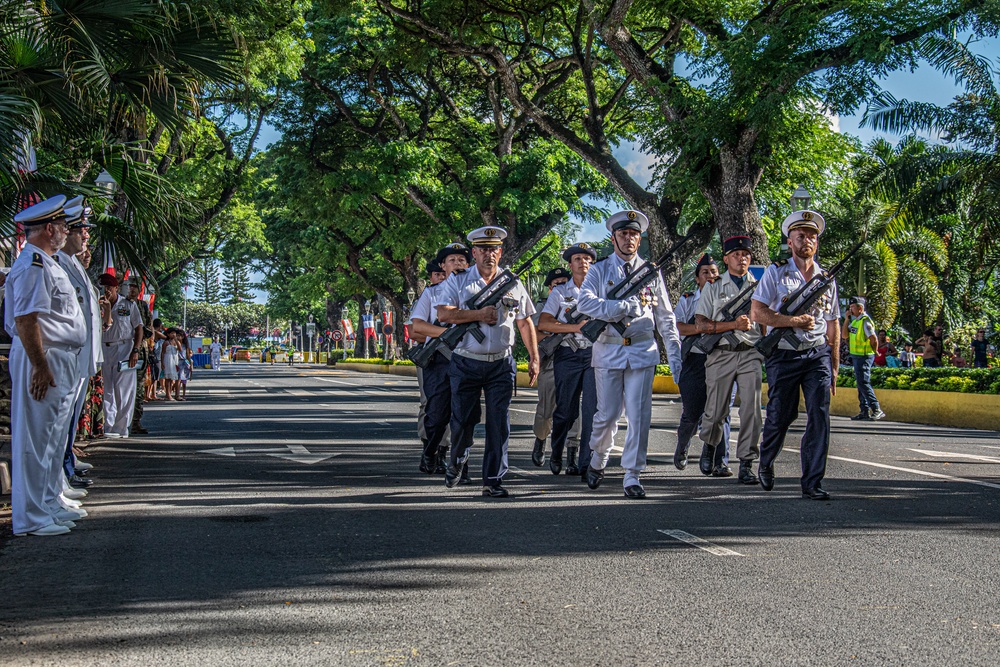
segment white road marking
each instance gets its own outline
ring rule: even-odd
[[[286,445],[285,447],[273,448],[243,448],[227,447],[203,450],[199,453],[204,453],[235,458],[239,454],[262,453],[275,457],[282,458],[296,462],[311,465],[333,457],[339,454],[316,454],[309,451],[304,445]]]
[[[333,383],[345,385],[353,387],[358,387],[359,385],[355,383],[327,378],[321,377],[317,377],[316,380]]]
[[[961,482],[977,485],[989,488],[1000,489],[1000,484],[987,482],[944,474],[925,471],[879,463],[843,457],[828,455],[828,459],[836,460],[846,462],[909,473],[921,476],[943,479],[948,481]],[[795,453],[801,453],[798,448],[785,447],[786,450]]]
[[[717,556],[729,556],[744,557],[744,554],[719,546],[713,543],[681,530],[672,530],[658,529],[658,531],[668,536],[696,547]]]
[[[517,412],[534,415],[536,411],[534,410],[526,410],[514,408],[509,408],[509,410],[513,412]]]
[[[1000,463],[1000,458],[960,453],[948,452],[941,452],[928,450],[914,449],[909,450],[927,456],[942,458],[962,458],[991,463]]]

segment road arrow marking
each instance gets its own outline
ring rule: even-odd
[[[273,457],[282,458],[299,463],[310,465],[320,462],[338,455],[339,454],[319,454],[310,452],[304,445],[286,445],[285,447],[273,448],[241,448],[229,447],[203,450],[199,453],[204,453],[235,458],[239,454],[263,453]]]

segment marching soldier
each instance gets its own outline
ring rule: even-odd
[[[579,446],[570,445],[567,449],[567,474],[576,475],[581,473],[577,461],[577,451],[579,447],[579,459],[585,467],[590,458],[590,440],[596,406],[596,389],[592,364],[592,344],[580,331],[587,318],[573,324],[566,320],[577,308],[581,287],[591,265],[597,258],[596,251],[584,242],[565,249],[562,256],[570,265],[571,280],[553,287],[539,317],[539,329],[552,334],[567,334],[553,355],[555,404],[552,426],[552,450],[549,463],[552,473],[558,475],[562,466],[562,454],[575,423],[580,424]],[[541,377],[539,383],[541,395]]]
[[[427,337],[417,332],[413,319],[419,308],[426,308],[421,305],[421,299],[424,294],[428,294],[427,289],[436,285],[443,281],[446,276],[435,260],[429,260],[426,265],[426,269],[428,282],[422,294],[412,306],[410,315],[411,323],[411,334],[410,338],[418,344],[422,344],[426,341]],[[425,424],[426,406],[427,400],[424,385],[424,377],[423,368],[416,366],[419,396],[419,407],[417,419],[417,425],[418,437],[426,449],[427,439]],[[420,466],[421,472],[429,473],[434,472],[433,464],[427,465],[423,459]]]
[[[707,396],[700,436],[709,453],[709,459],[714,458],[713,476],[726,477],[733,475],[723,461],[723,455],[729,444],[725,424],[729,418],[733,383],[737,385],[740,398],[740,425],[737,452],[740,463],[738,478],[742,484],[757,484],[758,480],[752,469],[753,463],[759,456],[759,441],[762,424],[761,410],[762,356],[754,347],[761,335],[760,327],[743,314],[730,322],[722,321],[722,309],[749,284],[756,282],[749,271],[752,256],[750,238],[746,236],[733,236],[723,242],[723,251],[727,272],[705,288],[696,312],[696,323],[701,334],[733,333],[722,338],[716,347],[708,353],[705,365]]]
[[[682,400],[682,412],[677,433],[677,443],[673,459],[675,467],[680,470],[686,469],[690,442],[697,429],[704,409],[707,396],[705,380],[705,354],[694,345],[699,337],[698,327],[695,323],[695,313],[705,287],[710,282],[718,278],[719,272],[715,260],[706,253],[700,259],[695,268],[694,276],[696,287],[695,291],[683,294],[676,305],[675,312],[678,330],[681,337],[682,371],[677,381]],[[707,447],[703,446],[702,461],[708,456]]]
[[[532,385],[538,377],[539,363],[534,326],[529,319],[534,313],[534,307],[526,291],[519,281],[503,297],[498,305],[472,310],[467,303],[497,276],[506,230],[495,226],[484,226],[469,233],[475,266],[467,271],[455,274],[443,283],[440,303],[437,307],[438,320],[447,324],[474,323],[485,336],[482,342],[467,334],[455,348],[449,370],[452,400],[451,432],[453,445],[446,477],[446,487],[452,488],[459,483],[460,474],[469,457],[474,426],[478,422],[480,397],[483,393],[487,404],[485,449],[482,469],[484,497],[505,498],[510,494],[501,484],[508,469],[509,409],[516,377],[516,365],[511,353],[516,325],[529,354],[529,377]]]
[[[793,255],[767,267],[753,298],[751,319],[769,328],[793,328],[796,344],[783,339],[777,349],[765,363],[769,385],[769,394],[763,431],[758,474],[763,491],[771,491],[774,483],[773,463],[782,448],[788,427],[797,418],[800,390],[804,398],[807,414],[806,429],[802,439],[800,453],[802,468],[801,486],[804,499],[825,500],[831,498],[821,485],[825,472],[830,433],[829,407],[831,392],[835,393],[840,351],[839,305],[836,285],[821,298],[809,313],[796,316],[781,315],[777,312],[784,299],[809,280],[823,272],[815,257],[825,225],[824,217],[815,211],[803,210],[789,215],[781,225]]]
[[[76,520],[88,516],[85,510],[62,507],[59,499],[65,480],[63,469],[64,454],[78,383],[78,356],[86,341],[85,321],[75,291],[66,273],[52,257],[64,246],[68,233],[67,218],[78,215],[80,207],[65,209],[66,197],[58,194],[23,210],[13,218],[25,229],[26,243],[10,271],[6,284],[5,329],[12,338],[10,365],[12,384],[11,408],[12,438],[12,525],[14,534],[48,536],[68,533]]]
[[[538,381],[538,400],[534,417],[533,430],[535,437],[532,454],[532,461],[534,465],[539,467],[545,464],[545,441],[552,432],[553,426],[553,415],[556,405],[556,391],[553,360],[552,356],[542,356]],[[549,289],[549,297],[555,288],[566,283],[570,279],[571,275],[569,271],[563,267],[556,267],[548,272],[543,285]],[[533,317],[533,323],[537,326],[540,321],[541,312],[537,312]],[[536,310],[540,311],[544,303],[535,304]]]
[[[449,446],[445,438],[449,435],[452,404],[450,380],[448,375],[451,353],[443,344],[426,369],[423,369],[424,389],[427,400],[424,423],[426,437],[420,470],[427,473],[445,474],[446,470],[446,458]],[[442,293],[442,283],[449,275],[466,270],[471,254],[467,247],[459,243],[454,243],[440,250],[433,263],[435,268],[441,269],[442,281],[425,289],[412,312],[414,332],[427,338],[436,338],[447,329],[437,323],[436,308]],[[464,465],[459,483],[470,484],[467,465]],[[481,410],[477,401],[475,410]],[[481,416],[476,414],[476,424]]]
[[[144,334],[141,317],[137,305],[119,293],[119,282],[113,274],[105,273],[100,276],[99,283],[104,287],[107,306],[110,310],[110,324],[104,325],[103,340],[105,361],[102,368],[104,382],[105,436],[111,438],[127,438],[134,406],[137,368],[139,350]]]
[[[610,327],[593,345],[592,360],[597,391],[597,409],[591,439],[592,456],[587,473],[587,484],[592,489],[598,488],[604,477],[623,404],[629,425],[621,460],[625,473],[623,484],[626,497],[636,499],[646,497],[639,478],[645,467],[652,406],[652,385],[659,354],[654,337],[654,327],[659,330],[666,345],[671,369],[679,375],[681,371],[680,344],[673,311],[661,275],[645,288],[641,294],[626,300],[612,300],[605,298],[609,290],[642,265],[642,259],[637,255],[642,233],[648,228],[648,218],[641,212],[630,210],[613,214],[605,224],[612,236],[615,253],[591,267],[581,287],[578,309],[588,316],[610,322],[628,321],[628,337],[621,337]]]

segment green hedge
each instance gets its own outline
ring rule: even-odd
[[[948,367],[936,368],[898,368],[874,367],[871,374],[872,386],[877,389],[917,390],[988,394],[1000,394],[1000,368],[976,369]],[[852,367],[841,366],[837,384],[844,387],[857,387]]]
[[[413,362],[406,360],[386,360],[378,358],[357,358],[349,357],[345,359],[337,358],[334,362],[341,363],[368,364],[373,365],[396,366],[414,366]]]

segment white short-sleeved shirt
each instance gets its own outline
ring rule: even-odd
[[[464,335],[456,349],[462,349],[475,354],[499,354],[510,350],[514,344],[515,320],[529,319],[535,313],[535,309],[523,285],[518,280],[516,285],[503,296],[497,308],[497,323],[491,326],[483,322],[475,323],[486,336],[481,344],[471,335]],[[486,286],[487,282],[480,274],[476,265],[466,271],[453,273],[447,280],[440,284],[440,299],[436,305],[448,305],[468,310],[467,303]]]
[[[701,288],[696,288],[694,292],[690,292],[683,294],[674,308],[676,323],[694,324],[694,318],[698,304],[700,300],[702,292]],[[705,353],[695,345],[689,345],[688,353],[703,354]],[[688,337],[680,334],[679,337],[682,342]]]
[[[629,312],[629,301],[607,299],[608,292],[625,278],[624,261],[616,253],[593,264],[583,282],[579,297],[579,310],[590,317],[610,322],[621,321]],[[673,376],[679,378],[681,367],[680,341],[674,313],[662,277],[658,276],[646,289],[650,298],[655,297],[655,305],[643,305],[640,316],[632,319],[628,328],[630,338],[658,329],[667,347],[667,354]],[[647,342],[627,346],[609,343],[595,342],[593,347],[592,366],[599,368],[623,369],[656,366],[660,358],[655,339],[651,337]],[[633,260],[633,273],[644,262],[637,255]],[[610,326],[605,332],[617,334]]]
[[[794,261],[789,259],[776,262],[767,267],[754,294],[752,299],[763,303],[776,312],[791,293],[807,282]],[[809,312],[816,319],[813,328],[808,331],[796,328],[792,330],[806,348],[819,346],[826,342],[827,322],[839,320],[840,316],[837,285],[834,283],[824,296],[820,298]],[[779,349],[795,349],[788,341],[783,339],[778,345]],[[822,272],[820,265],[814,262],[814,277]]]
[[[65,270],[48,254],[33,244],[27,243],[11,268],[6,284],[5,330],[14,338],[18,337],[15,318],[36,313],[43,346],[57,345],[70,348],[82,348],[87,342],[85,321],[75,290]]]
[[[444,282],[434,285],[427,285],[414,305],[411,311],[411,319],[419,319],[431,324],[438,320],[435,307],[437,305],[436,300],[440,297],[441,291],[441,286]]]
[[[97,373],[99,363],[103,361],[103,352],[101,342],[102,321],[100,312],[99,297],[94,286],[82,265],[77,258],[60,250],[54,256],[66,272],[68,277],[76,292],[77,298],[84,316],[87,336],[87,343],[83,348],[78,359],[81,377],[88,378]]]
[[[108,343],[124,341],[133,341],[135,337],[135,328],[142,325],[141,315],[136,304],[130,301],[123,295],[119,294],[118,299],[112,307],[111,316],[111,327],[103,332],[103,342]]]
[[[553,288],[540,312],[551,314],[558,322],[568,323],[568,316],[577,308],[579,301],[580,289],[572,279],[567,282]],[[570,347],[569,339],[572,338],[576,343],[578,348],[590,347],[591,343],[582,333],[574,333],[564,338],[560,345]]]
[[[210,346],[210,352],[212,356],[221,356],[222,350],[222,345],[215,340]]]
[[[746,287],[746,281],[742,286],[738,286],[727,271],[720,278],[705,286],[695,313],[714,321],[722,321],[722,309]],[[752,345],[760,339],[760,327],[754,322],[749,331],[735,330],[731,332],[741,343]],[[721,348],[730,348],[730,342],[728,336],[721,339],[718,344]],[[752,274],[746,273],[745,280],[751,284],[755,282]]]

